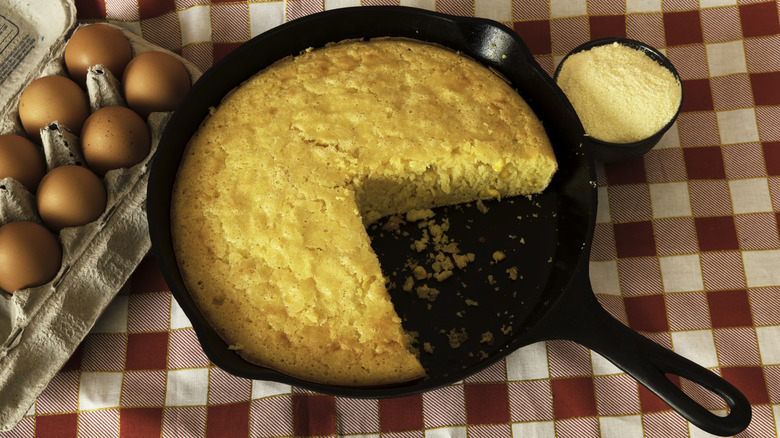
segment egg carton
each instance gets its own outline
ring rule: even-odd
[[[106,209],[96,221],[83,226],[63,229],[58,236],[63,251],[61,268],[54,279],[45,285],[16,291],[0,291],[0,431],[10,430],[22,419],[54,376],[67,361],[117,293],[122,290],[130,276],[151,247],[145,205],[150,166],[170,113],[152,113],[148,120],[152,141],[150,153],[143,161],[127,169],[118,169],[107,172],[104,178],[108,196]],[[11,42],[0,49],[0,134],[26,135],[18,116],[19,97],[27,85],[37,78],[54,74],[68,76],[62,59],[69,36],[78,28],[75,7],[71,1],[39,0],[14,0],[0,7],[0,41]],[[86,165],[81,150],[79,138],[55,121],[40,131],[47,170],[70,164]],[[0,226],[13,221],[26,220],[42,223],[37,211],[35,195],[11,178],[0,179]],[[91,111],[112,105],[127,106],[123,99],[118,79],[98,64],[90,69],[86,82]],[[202,75],[197,67],[179,56],[146,41],[126,29],[116,26],[129,40],[134,56],[151,50],[167,52],[183,62],[193,83]]]

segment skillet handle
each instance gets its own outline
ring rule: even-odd
[[[548,319],[541,331],[544,339],[564,339],[576,342],[602,355],[655,394],[686,419],[706,432],[722,436],[734,435],[748,427],[752,416],[750,403],[738,389],[717,374],[659,345],[624,325],[609,314],[598,302],[591,288],[586,264],[576,275],[555,310],[556,315]],[[722,398],[729,406],[729,414],[724,417],[713,414],[690,397],[668,379],[665,374],[676,375],[698,384]]]

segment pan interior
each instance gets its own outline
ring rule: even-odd
[[[529,314],[540,300],[552,268],[557,238],[557,196],[552,192],[530,197],[517,197],[486,202],[482,205],[473,203],[435,209],[435,217],[401,224],[397,231],[388,231],[384,220],[368,228],[373,248],[378,254],[392,300],[406,330],[416,335],[421,361],[431,379],[444,379],[494,358],[518,337]],[[460,259],[462,264],[446,270],[451,259]],[[457,253],[453,255],[447,244],[457,243]],[[428,279],[421,279],[420,266],[428,275]]]

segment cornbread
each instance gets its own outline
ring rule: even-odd
[[[675,116],[683,94],[681,85],[672,72],[641,51],[615,42],[572,54],[564,62],[555,80],[572,104],[588,135],[599,140],[616,143],[629,143],[647,138],[659,131]]]
[[[365,227],[383,216],[473,200],[540,192],[547,186],[558,166],[541,122],[509,84],[476,62],[442,47],[406,39],[378,39],[369,41],[345,41],[280,60],[234,89],[206,118],[187,146],[176,180],[171,207],[173,244],[185,283],[200,309],[220,335],[245,359],[309,381],[341,385],[374,385],[408,381],[426,376],[391,302],[383,274]]]

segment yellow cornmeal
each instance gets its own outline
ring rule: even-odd
[[[641,51],[618,43],[611,43],[573,54],[564,61],[556,79],[557,83],[567,96],[578,115],[588,135],[599,140],[616,143],[628,143],[638,141],[651,136],[663,128],[674,116],[680,104],[682,93],[681,85],[673,73]]]
[[[406,381],[424,377],[424,373],[390,300],[377,256],[372,250],[365,226],[386,215],[478,199],[540,192],[548,184],[557,166],[550,143],[538,118],[512,88],[486,68],[447,49],[408,40],[385,39],[339,43],[279,61],[233,90],[203,123],[188,145],[177,177],[172,204],[172,235],[177,258],[189,291],[208,320],[233,349],[248,360],[306,380],[339,385],[371,385]]]

